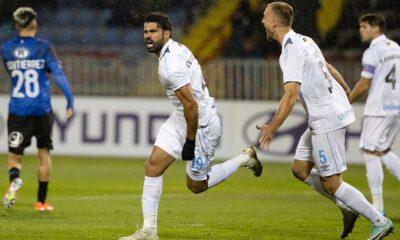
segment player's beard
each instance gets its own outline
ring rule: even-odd
[[[164,45],[164,41],[165,40],[161,39],[158,41],[154,41],[150,40],[152,44],[152,46],[150,47],[147,46],[147,48],[148,52],[155,53],[159,53]],[[146,42],[147,44],[147,41]]]

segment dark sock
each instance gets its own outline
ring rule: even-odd
[[[12,167],[14,168],[9,169],[9,179],[11,183],[14,179],[21,177],[20,176],[20,170],[18,168]]]
[[[38,202],[45,203],[46,198],[47,194],[48,186],[48,182],[43,182],[39,181],[39,185],[37,199]]]

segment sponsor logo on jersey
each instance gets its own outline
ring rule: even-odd
[[[23,59],[27,58],[30,54],[29,50],[27,48],[23,47],[19,47],[14,50],[14,56],[18,59]]]
[[[9,146],[15,148],[19,147],[20,145],[23,141],[23,135],[19,132],[14,131],[9,134]]]

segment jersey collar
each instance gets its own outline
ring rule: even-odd
[[[169,39],[164,45],[161,50],[159,60],[164,56],[164,54],[168,52],[169,50],[168,48],[171,43],[173,40],[171,39]]]
[[[386,34],[381,34],[381,35],[375,38],[371,41],[370,46],[374,45],[375,44],[380,41],[386,40],[388,38],[384,35]]]
[[[287,44],[293,43],[291,39],[290,38],[290,37],[295,35],[296,34],[292,28],[290,31],[286,33],[283,39],[282,44],[282,49],[284,49],[285,48]]]

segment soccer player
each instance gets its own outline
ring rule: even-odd
[[[308,118],[309,127],[302,136],[298,144],[292,168],[294,176],[311,186],[314,190],[336,202],[342,211],[344,228],[340,238],[344,238],[350,233],[359,214],[365,216],[373,225],[370,235],[370,239],[381,239],[390,233],[393,227],[391,220],[386,218],[367,201],[360,191],[342,180],[341,173],[347,169],[345,158],[345,128],[356,119],[348,99],[349,89],[344,80],[334,67],[327,63],[319,48],[311,38],[295,33],[291,27],[293,19],[293,9],[289,4],[281,2],[274,2],[267,5],[262,20],[268,39],[277,41],[282,47],[282,52],[279,61],[283,74],[284,93],[276,113],[272,120],[267,124],[257,127],[260,132],[259,144],[262,149],[267,150],[275,133],[290,113],[298,97],[306,111]]]
[[[161,84],[175,110],[160,128],[151,154],[145,165],[145,174],[142,198],[142,206],[144,221],[143,227],[130,236],[120,238],[120,240],[158,239],[157,232],[157,212],[162,190],[163,174],[176,158],[187,161],[186,172],[187,176],[186,180],[187,186],[193,193],[201,193],[225,180],[241,166],[250,168],[257,177],[262,174],[262,166],[257,157],[254,147],[246,147],[241,154],[223,163],[211,166],[216,148],[222,133],[222,128],[213,99],[208,92],[199,63],[188,48],[172,39],[172,25],[168,16],[160,12],[152,12],[145,17],[144,24],[144,39],[148,51],[156,54],[159,58],[159,66],[158,71]]]
[[[54,209],[46,201],[49,179],[51,172],[51,158],[49,152],[53,147],[51,136],[53,121],[53,115],[50,100],[50,82],[46,75],[48,73],[52,73],[59,88],[60,88],[67,100],[66,115],[69,119],[73,114],[73,96],[68,85],[68,81],[59,64],[53,47],[50,42],[35,37],[38,25],[36,18],[36,13],[32,8],[26,7],[20,7],[13,14],[13,18],[18,35],[17,37],[3,44],[1,50],[2,58],[6,69],[11,79],[10,99],[9,103],[8,130],[9,137],[8,144],[9,148],[8,161],[9,177],[10,183],[4,197],[4,207],[11,208],[15,202],[16,192],[22,187],[22,181],[20,176],[22,157],[25,148],[31,144],[31,138],[35,137],[37,141],[39,163],[38,170],[38,185],[37,201],[34,208],[37,211],[50,211]]]
[[[359,80],[351,92],[349,101],[354,102],[368,90],[368,97],[365,105],[363,126],[360,141],[360,148],[363,150],[366,167],[368,183],[372,197],[373,206],[384,214],[383,190],[382,186],[383,182],[383,175],[382,162],[385,164],[390,173],[400,180],[400,159],[395,153],[391,151],[391,147],[400,128],[400,48],[397,43],[389,39],[384,35],[385,27],[385,20],[381,15],[375,14],[364,14],[359,20],[359,29],[362,42],[370,42],[369,48],[365,50],[362,59],[363,69]]]

